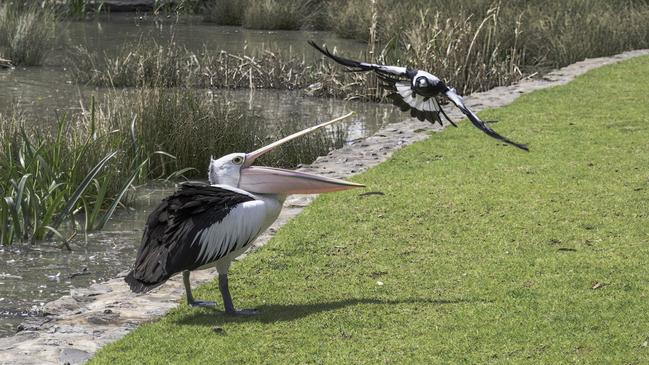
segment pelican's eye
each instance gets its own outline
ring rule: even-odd
[[[232,159],[232,163],[237,164],[235,165],[240,165],[244,162],[244,158],[241,156],[237,156]]]

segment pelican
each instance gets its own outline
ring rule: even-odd
[[[147,292],[161,285],[172,276],[182,272],[187,302],[192,307],[214,307],[216,303],[193,299],[189,277],[191,271],[215,266],[218,273],[218,282],[226,313],[232,315],[254,315],[256,310],[235,310],[228,287],[228,270],[232,261],[250,247],[251,243],[276,220],[287,195],[331,192],[365,186],[360,184],[290,170],[252,165],[255,160],[277,147],[293,139],[339,121],[353,114],[349,114],[296,133],[249,153],[232,153],[215,160],[211,159],[208,172],[209,183],[187,183],[180,185],[179,190],[162,201],[148,217],[133,269],[125,278],[131,290],[137,293]]]
[[[396,66],[390,66],[356,61],[340,57],[333,54],[326,48],[319,47],[314,41],[309,41],[310,45],[326,56],[356,72],[374,71],[381,80],[385,83],[385,87],[392,92],[387,95],[401,111],[410,111],[411,116],[417,118],[422,121],[426,120],[433,123],[437,122],[442,125],[441,113],[453,126],[457,126],[447,115],[441,107],[438,98],[444,95],[467,116],[473,125],[492,137],[523,150],[528,151],[528,147],[523,144],[517,143],[497,133],[487,125],[472,111],[466,106],[463,99],[454,88],[449,88],[442,80],[426,71]]]

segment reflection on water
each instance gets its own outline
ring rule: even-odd
[[[128,268],[134,260],[145,218],[153,207],[174,188],[168,187],[142,189],[134,210],[118,212],[104,231],[75,239],[72,252],[20,245],[9,248],[0,248],[0,337],[14,333],[16,325],[23,321],[23,317],[46,302],[69,293],[69,289],[103,281]],[[128,15],[111,18],[111,22],[77,22],[68,24],[66,34],[71,44],[82,44],[96,51],[114,54],[126,43],[138,40],[143,43],[156,40],[164,44],[174,33],[174,40],[192,50],[201,50],[205,43],[208,50],[238,52],[266,48],[302,55],[307,59],[319,57],[306,43],[310,38],[335,45],[351,54],[358,53],[361,47],[353,41],[337,39],[330,34],[321,32],[261,31],[188,22],[177,24],[167,20],[158,23]],[[255,90],[214,90],[212,92],[254,112],[267,123],[305,118],[304,125],[341,115],[352,109],[358,113],[351,122],[346,123],[348,141],[370,135],[382,125],[399,120],[399,112],[387,105],[305,97],[297,91]],[[13,70],[0,70],[0,112],[8,111],[16,104],[42,123],[53,123],[55,112],[78,111],[80,98],[104,93],[101,89],[93,89],[71,83],[67,71],[66,49],[60,45],[50,56],[43,67],[21,68]]]
[[[400,121],[403,117],[399,111],[390,105],[382,104],[347,101],[336,99],[318,98],[301,96],[299,91],[258,90],[251,92],[245,90],[215,90],[214,92],[236,103],[239,107],[248,108],[268,123],[272,124],[276,121],[282,121],[286,122],[298,117],[307,122],[299,125],[316,124],[317,121],[324,121],[348,113],[351,109],[357,113],[344,124],[347,133],[346,138],[350,141],[370,135],[384,125]]]

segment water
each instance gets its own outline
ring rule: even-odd
[[[70,22],[64,25],[59,38],[59,44],[48,56],[42,67],[18,68],[14,70],[0,70],[0,112],[9,110],[16,105],[42,119],[48,119],[57,110],[78,110],[81,96],[87,95],[95,89],[72,83],[68,69],[73,66],[68,56],[71,46],[82,45],[94,52],[111,56],[117,55],[122,47],[137,41],[143,45],[166,44],[172,39],[178,44],[196,52],[203,50],[218,52],[222,50],[239,54],[245,51],[247,55],[267,49],[315,60],[322,57],[306,43],[311,39],[333,45],[350,54],[358,54],[359,43],[349,40],[339,39],[327,32],[249,30],[237,27],[211,25],[190,20],[176,23],[172,19],[160,18],[156,21],[149,19],[140,20],[137,15],[123,15],[110,16],[110,21]],[[280,93],[284,91],[255,91],[256,95]],[[250,99],[245,93],[240,93],[242,100]]]
[[[0,336],[11,335],[26,316],[32,315],[45,303],[68,293],[71,288],[86,287],[92,283],[104,281],[129,268],[134,259],[147,215],[173,187],[141,188],[134,211],[120,211],[103,231],[74,239],[72,252],[40,245],[33,247],[18,244],[9,248],[0,248]],[[336,46],[349,54],[358,54],[359,44],[348,40],[337,39],[327,32],[261,31],[210,25],[188,21],[175,24],[171,18],[156,22],[131,15],[111,16],[110,21],[74,22],[67,25],[64,36],[68,38],[68,44],[82,44],[93,50],[113,55],[128,41],[150,42],[153,38],[164,45],[174,33],[174,40],[192,50],[202,50],[203,44],[216,51],[241,52],[244,48],[248,50],[266,48],[302,55],[307,59],[319,57],[305,42],[310,39]],[[354,110],[358,113],[350,122],[346,123],[348,142],[371,134],[383,125],[400,120],[400,113],[392,106],[369,103],[346,102],[341,100],[305,97],[298,91],[255,90],[212,90],[214,92],[255,113],[268,123],[306,119],[303,124],[314,124]],[[34,116],[38,123],[46,124],[54,121],[53,114],[80,109],[78,100],[94,93],[101,94],[103,89],[95,89],[73,84],[67,71],[69,64],[66,47],[58,46],[42,67],[19,68],[14,70],[0,70],[0,112],[9,110],[15,105]]]
[[[36,315],[44,303],[68,294],[72,288],[86,287],[94,283],[104,281],[129,268],[135,258],[136,251],[139,246],[145,219],[160,201],[173,190],[173,185],[140,188],[133,210],[120,210],[107,225],[103,231],[75,237],[71,242],[72,251],[45,245],[30,246],[25,244],[16,244],[10,247],[0,247],[0,337],[10,335],[16,332],[16,327],[28,316]]]

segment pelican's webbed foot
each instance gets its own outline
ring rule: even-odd
[[[193,300],[192,302],[188,301],[188,305],[192,307],[196,307],[213,308],[216,306],[216,303],[212,301]]]

